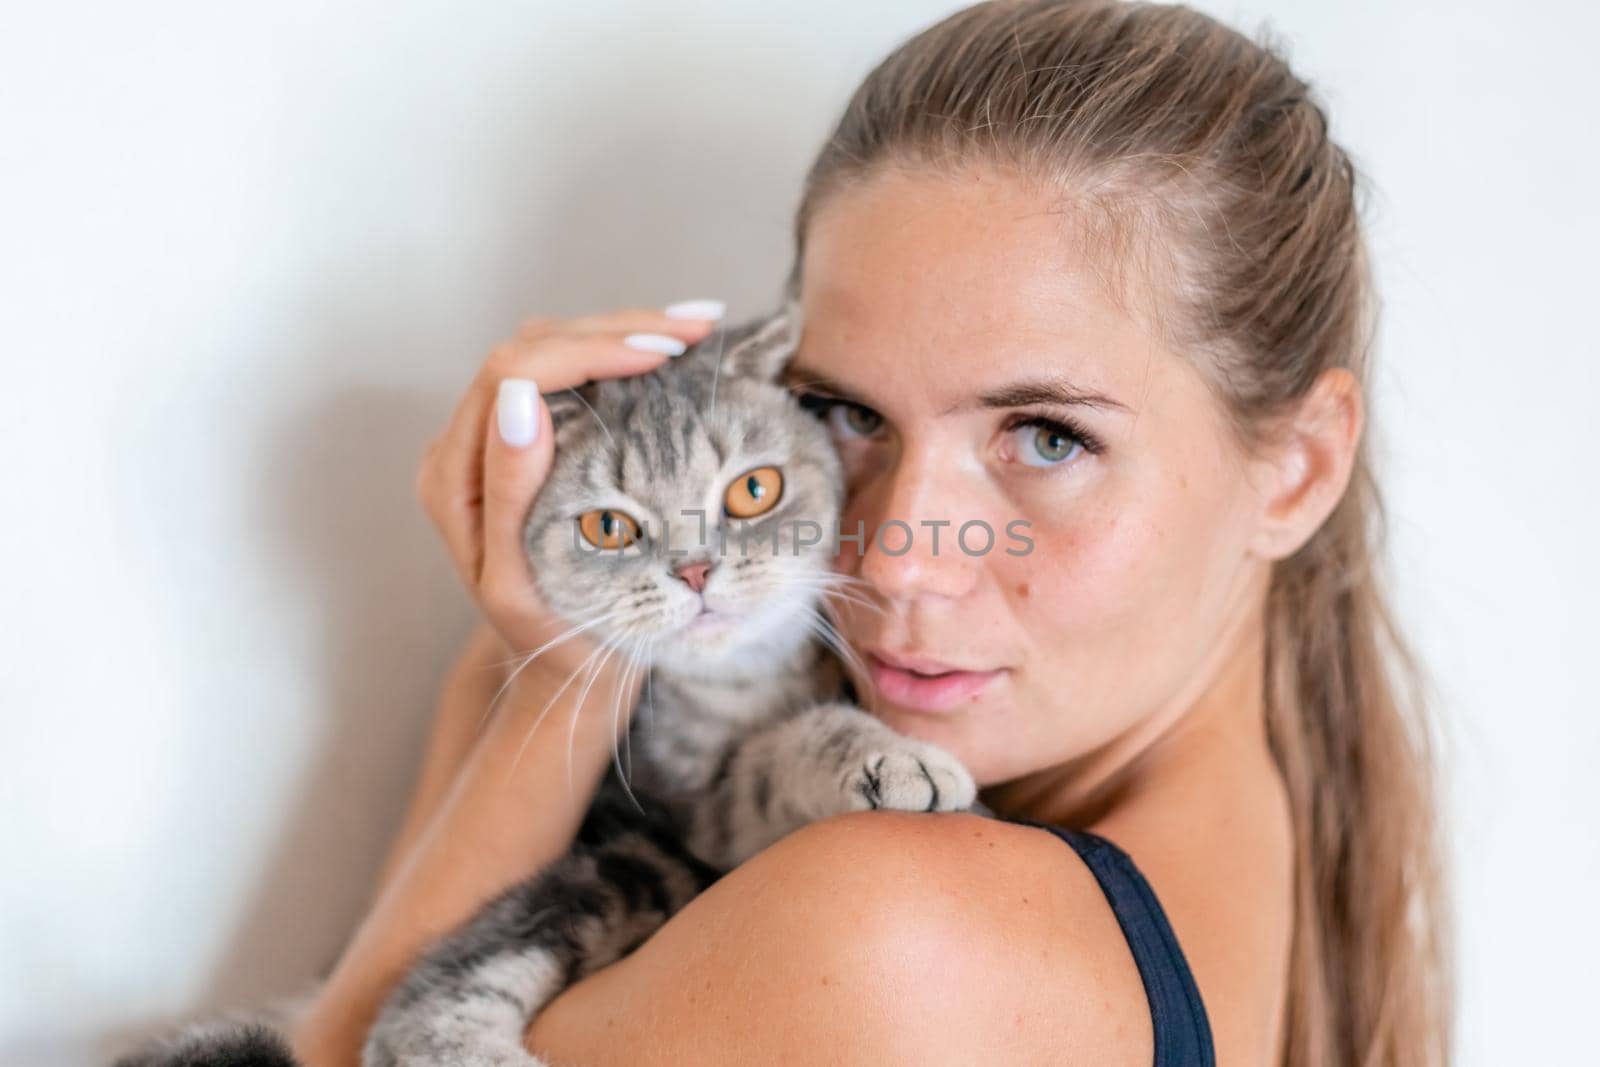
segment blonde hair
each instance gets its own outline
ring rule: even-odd
[[[1344,150],[1329,138],[1325,112],[1271,43],[1256,43],[1188,7],[1096,0],[998,0],[960,10],[903,43],[865,77],[809,172],[795,222],[796,256],[788,290],[797,296],[807,223],[830,194],[882,167],[1000,167],[1077,199],[1108,247],[1141,264],[1166,298],[1160,327],[1197,360],[1246,445],[1264,439],[1274,416],[1290,410],[1327,368],[1345,367],[1367,387],[1376,302],[1356,205],[1358,175]],[[1452,987],[1424,677],[1395,624],[1377,575],[1385,537],[1384,508],[1364,433],[1347,490],[1328,519],[1295,554],[1274,564],[1266,609],[1266,703],[1271,744],[1290,797],[1295,839],[1294,925],[1282,1060],[1297,1067],[1442,1064],[1448,1060]]]

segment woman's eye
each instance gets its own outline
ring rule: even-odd
[[[1069,428],[1047,420],[1024,423],[1012,429],[1016,458],[1025,465],[1040,467],[1061,465],[1086,449],[1085,440]]]
[[[827,413],[827,422],[831,431],[844,439],[870,437],[881,428],[883,421],[882,417],[872,410],[853,403],[840,402],[833,405]]]
[[[848,440],[871,437],[883,427],[884,421],[881,415],[864,405],[826,394],[801,392],[798,396],[799,403],[823,421],[829,432],[837,439]]]

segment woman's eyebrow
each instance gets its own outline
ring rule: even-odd
[[[1020,380],[981,393],[975,400],[963,401],[947,409],[944,413],[949,414],[975,406],[985,408],[1008,408],[1034,405],[1081,406],[1130,412],[1127,405],[1101,393],[1080,389],[1063,379],[1041,378]]]
[[[973,408],[1000,409],[1038,405],[1083,406],[1106,410],[1132,411],[1127,405],[1104,394],[1076,388],[1064,379],[1054,378],[1021,379],[981,393],[975,398],[960,401],[942,410],[940,415],[949,415]],[[791,389],[812,389],[836,398],[871,408],[873,404],[859,391],[824,375],[790,366],[784,376],[786,386]]]

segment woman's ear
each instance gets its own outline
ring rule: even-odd
[[[1347,486],[1357,452],[1364,421],[1364,409],[1359,382],[1347,368],[1331,368],[1324,372],[1289,416],[1284,417],[1256,465],[1253,481],[1261,495],[1260,523],[1251,548],[1271,561],[1290,556],[1309,540],[1335,508]]]

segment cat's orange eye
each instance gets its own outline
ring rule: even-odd
[[[596,509],[584,513],[578,517],[579,528],[586,542],[600,549],[619,549],[633,543],[639,534],[638,526],[634,519],[625,513],[610,509]]]
[[[752,518],[770,511],[778,502],[782,494],[783,480],[781,472],[775,467],[762,467],[746,472],[730,483],[724,494],[724,508],[729,515],[738,518]]]

